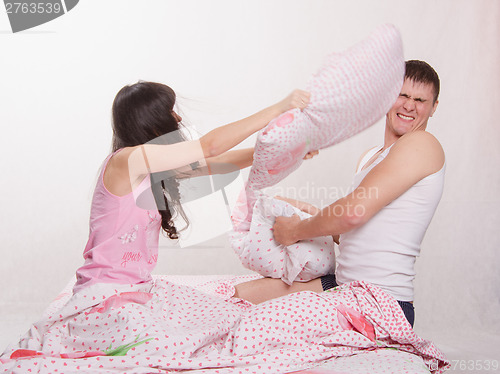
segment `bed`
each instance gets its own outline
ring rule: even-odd
[[[136,285],[97,284],[72,297],[72,280],[49,306],[40,320],[33,325],[20,341],[9,346],[1,357],[0,372],[19,373],[171,373],[185,371],[191,373],[331,373],[440,373],[450,366],[444,356],[431,342],[421,339],[411,329],[396,301],[375,287],[362,282],[354,282],[323,293],[302,292],[256,305],[232,297],[235,284],[260,277],[260,275],[231,276],[173,276],[156,275],[152,284]]]

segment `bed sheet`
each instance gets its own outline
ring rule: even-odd
[[[404,327],[404,316],[396,302],[392,303],[375,287],[359,281],[325,293],[302,292],[254,306],[244,301],[231,298],[235,284],[260,277],[260,275],[234,276],[171,276],[155,275],[153,285],[97,285],[72,297],[73,280],[50,305],[41,320],[34,324],[20,341],[8,347],[0,359],[0,372],[19,373],[174,373],[186,371],[192,373],[285,373],[296,372],[304,374],[386,373],[442,373],[449,364],[432,343],[421,339]]]

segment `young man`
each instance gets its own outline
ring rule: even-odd
[[[257,303],[286,294],[303,290],[322,291],[350,281],[363,280],[378,286],[397,299],[412,326],[414,318],[413,301],[414,260],[419,255],[421,242],[441,197],[444,181],[445,157],[442,147],[436,138],[426,131],[428,121],[437,108],[440,85],[439,77],[432,67],[423,61],[412,60],[406,62],[405,80],[398,99],[387,114],[383,148],[369,150],[361,159],[353,185],[354,191],[326,207],[310,218],[301,221],[298,216],[288,217],[277,217],[274,227],[275,240],[287,246],[300,240],[327,235],[340,236],[339,254],[336,273],[304,283],[296,282],[289,286],[279,279],[265,278],[237,285],[235,296]],[[304,208],[303,204],[297,204],[298,208]]]

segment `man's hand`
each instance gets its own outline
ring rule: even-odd
[[[275,223],[273,227],[273,232],[275,240],[279,243],[286,246],[296,243],[299,240],[296,235],[297,231],[297,227],[301,220],[298,215],[294,215],[291,217],[286,217],[282,216],[276,217]]]

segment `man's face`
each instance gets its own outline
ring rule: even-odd
[[[399,137],[409,132],[426,129],[428,119],[432,116],[438,105],[438,101],[434,102],[434,90],[432,85],[405,79],[401,92],[396,102],[387,114],[386,123],[386,127],[395,135]]]

